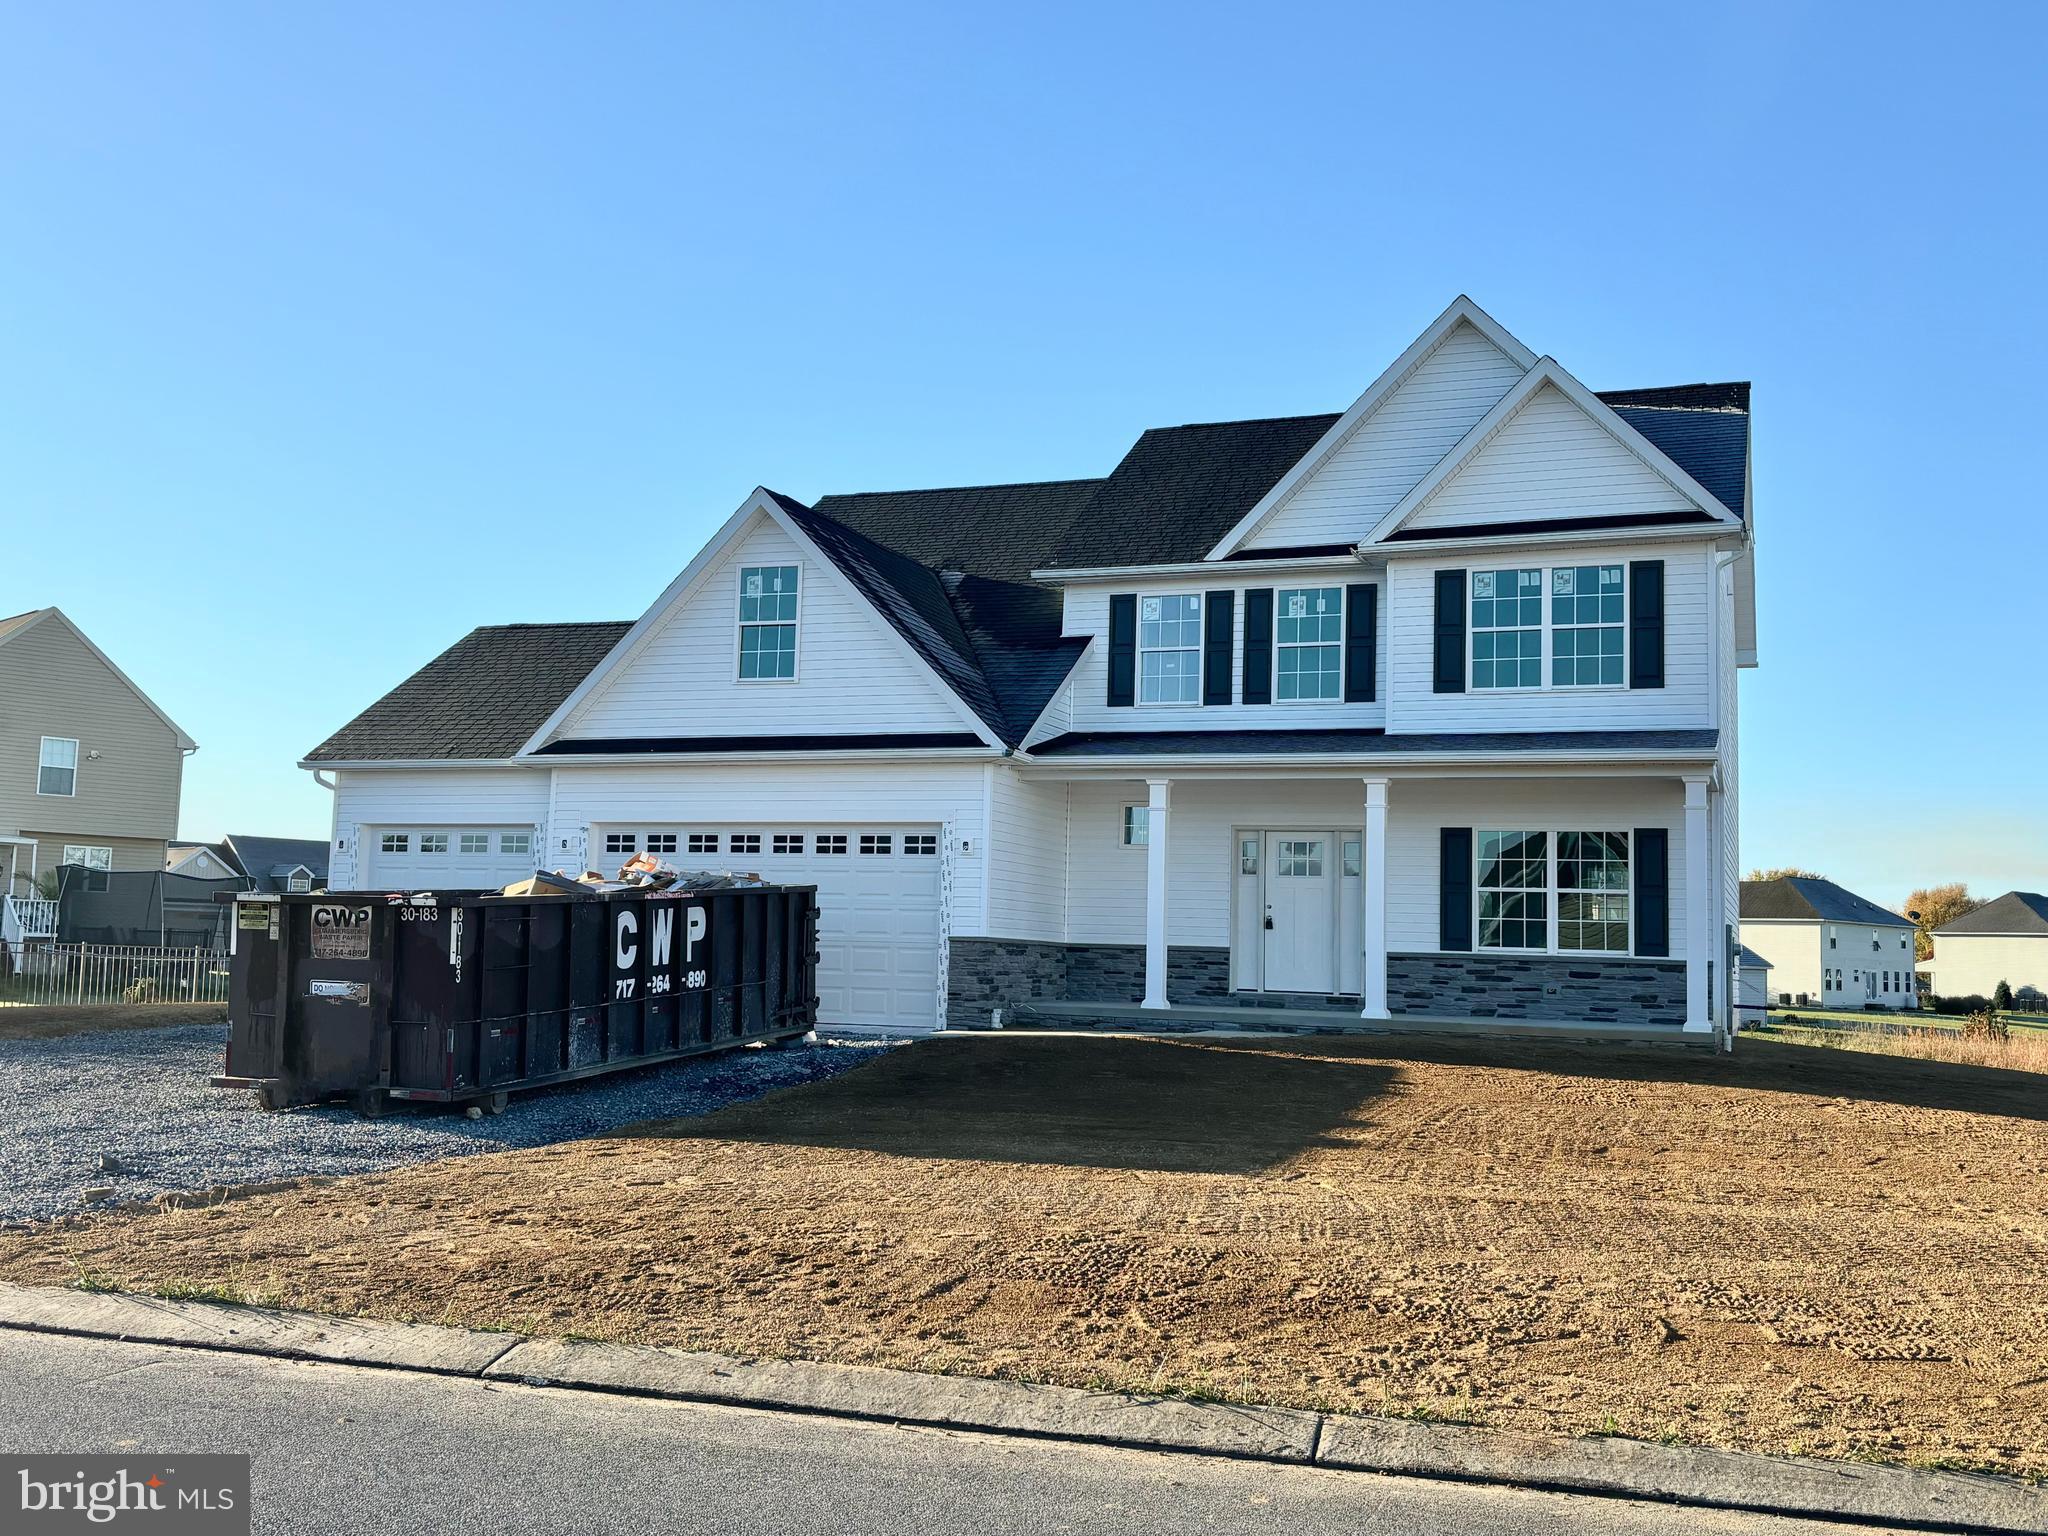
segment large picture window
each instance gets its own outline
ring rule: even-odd
[[[1198,595],[1144,596],[1140,601],[1138,636],[1139,670],[1139,702],[1143,704],[1198,704],[1200,697],[1200,666],[1202,631],[1201,601]]]
[[[73,796],[76,791],[76,774],[79,742],[75,739],[45,737],[41,738],[37,786],[38,795]]]
[[[1624,831],[1528,831],[1480,831],[1477,841],[1476,892],[1479,948],[1541,952],[1626,954],[1631,952],[1630,834]]]
[[[799,568],[795,566],[743,567],[740,573],[739,621],[739,678],[745,681],[792,680],[796,675]]]
[[[1483,949],[1538,950],[1548,948],[1548,835],[1540,831],[1485,831],[1480,834],[1478,852],[1479,947]]]
[[[1537,688],[1542,684],[1543,627],[1542,572],[1539,568],[1474,572],[1472,583],[1472,680],[1474,689]]]
[[[1280,589],[1276,595],[1276,648],[1277,698],[1281,701],[1338,700],[1342,693],[1343,590],[1339,587]]]

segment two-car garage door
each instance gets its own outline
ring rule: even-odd
[[[642,823],[596,825],[590,832],[589,864],[610,875],[634,853],[647,852],[683,870],[727,870],[756,874],[778,883],[816,885],[820,907],[819,1018],[825,1024],[929,1029],[938,1024],[941,879],[940,830],[937,826],[860,824],[811,826]],[[531,828],[418,827],[368,829],[364,834],[367,887],[395,889],[491,888],[523,878],[535,869]]]

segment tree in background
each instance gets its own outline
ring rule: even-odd
[[[1905,904],[1905,911],[1916,923],[1915,955],[1917,963],[1927,961],[1933,953],[1932,931],[1977,910],[1983,903],[1970,896],[1964,882],[1952,882],[1912,891]]]
[[[1753,870],[1743,878],[1748,882],[1770,881],[1785,878],[1799,878],[1822,879],[1828,878],[1815,871],[1794,866]]]
[[[1993,1009],[2000,1012],[2011,1012],[2014,1007],[2014,998],[2012,990],[2008,982],[2002,978],[1994,990],[1992,1001]]]

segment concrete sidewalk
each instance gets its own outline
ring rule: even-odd
[[[714,1354],[316,1316],[206,1303],[0,1284],[0,1327],[568,1388],[1249,1460],[1664,1501],[1699,1507],[1946,1531],[2048,1533],[2048,1490],[1994,1477],[1750,1454],[1610,1438],[1566,1440],[1465,1427],[804,1362],[749,1360]]]

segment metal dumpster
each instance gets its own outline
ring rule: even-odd
[[[236,898],[226,1064],[215,1085],[253,1087],[268,1108],[345,1098],[372,1116],[396,1099],[479,1105],[497,1113],[509,1092],[746,1044],[801,1037],[816,1024],[816,891],[810,886],[692,889],[685,885],[658,891],[508,897],[484,892],[318,893]]]

